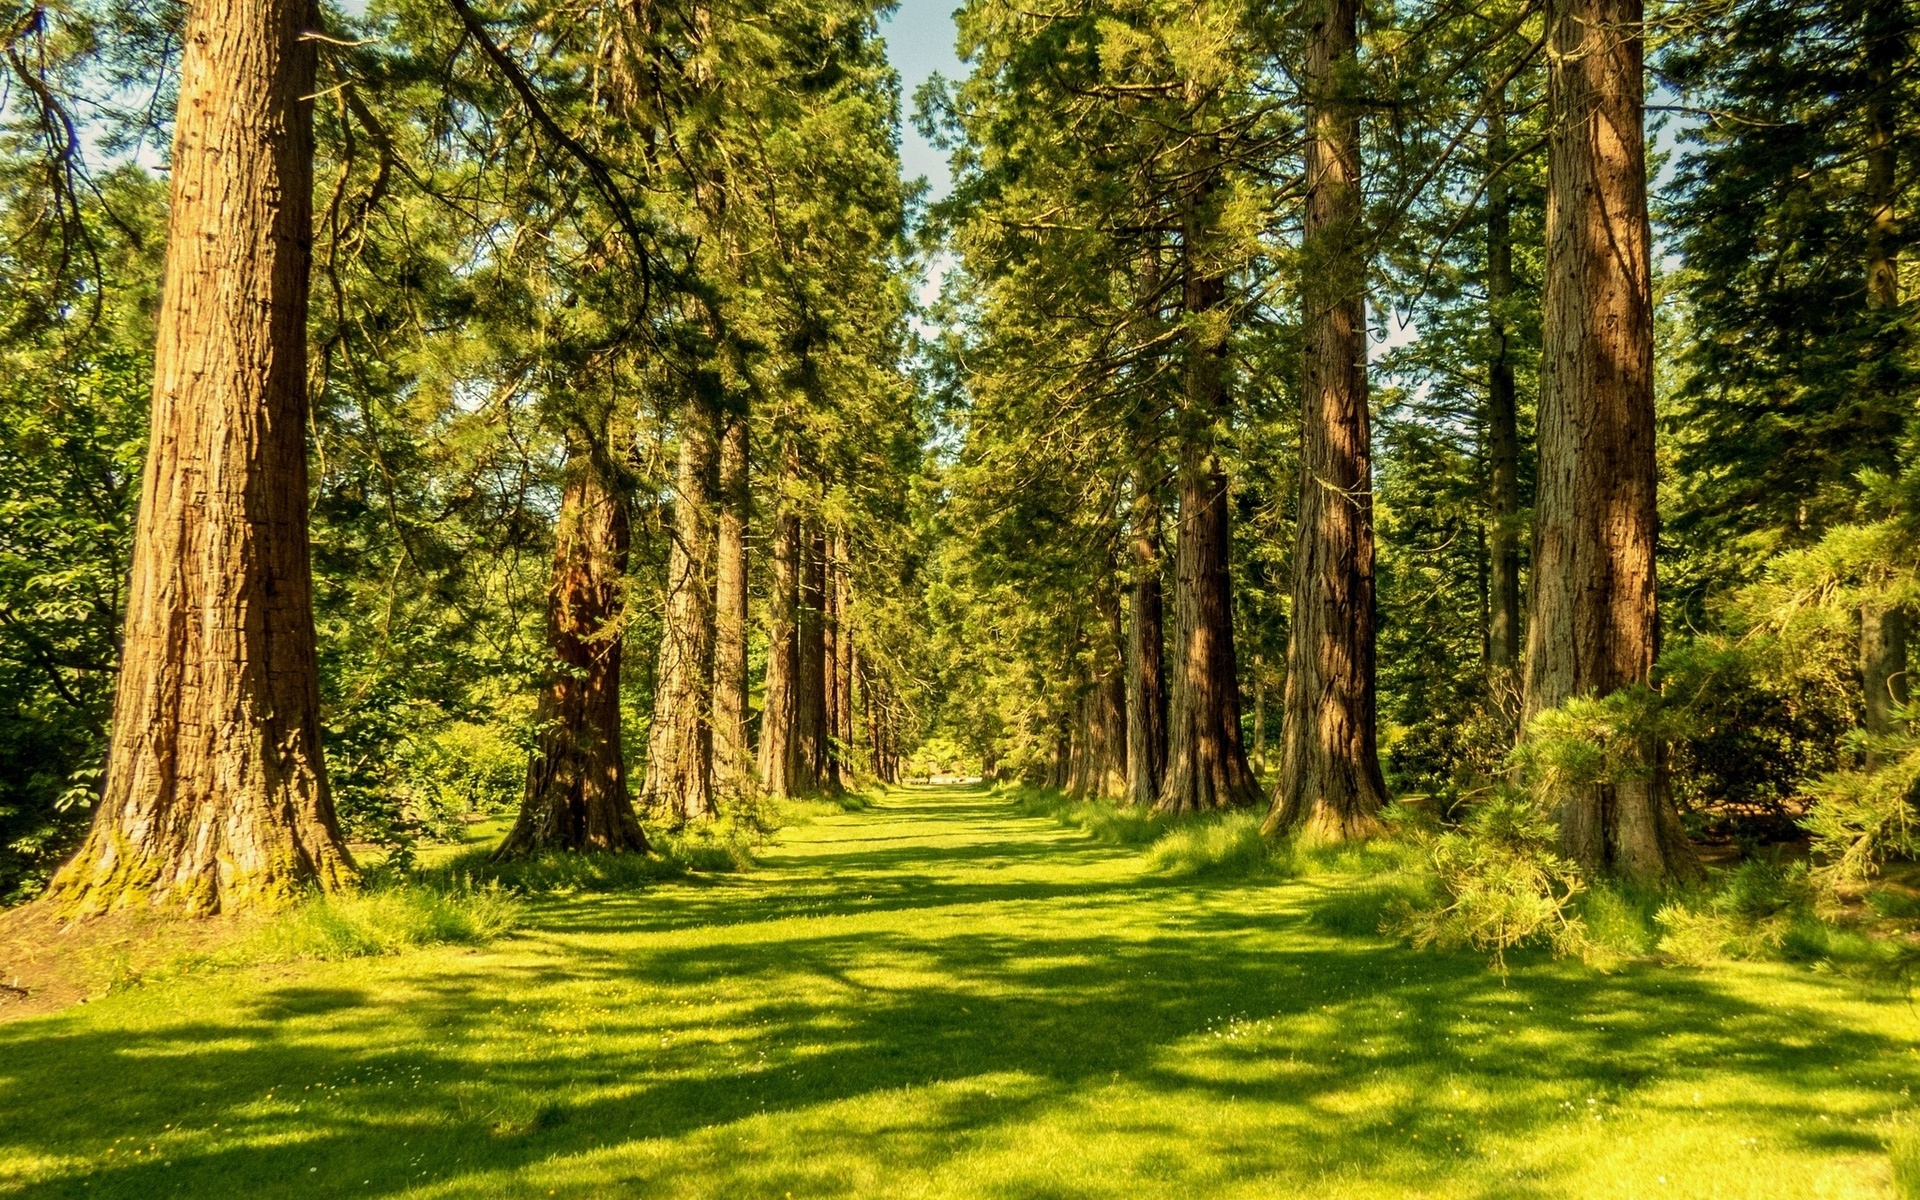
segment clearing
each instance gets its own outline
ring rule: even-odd
[[[0,1027],[0,1194],[103,1197],[489,1196],[872,1197],[1789,1197],[1893,1195],[1886,1141],[1920,1078],[1920,1014],[1908,1003],[1802,967],[1746,963],[1693,971],[1641,964],[1605,975],[1578,964],[1522,956],[1504,981],[1474,955],[1417,954],[1385,938],[1335,930],[1341,880],[1174,882],[1148,872],[1141,851],[1103,845],[979,789],[896,789],[871,811],[824,817],[785,830],[751,873],[535,900],[523,928],[483,949],[433,948],[378,958],[192,973]]]

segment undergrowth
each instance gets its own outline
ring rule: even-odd
[[[484,943],[516,927],[524,916],[525,903],[495,881],[476,886],[468,877],[434,887],[413,881],[374,884],[363,889],[330,895],[317,894],[271,917],[236,942],[183,965],[233,966],[311,959],[332,960],[390,954],[415,946]]]

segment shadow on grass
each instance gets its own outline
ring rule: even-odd
[[[624,1165],[629,1193],[676,1192],[695,1168],[713,1175],[712,1194],[859,1195],[855,1178],[816,1162],[868,1159],[894,1173],[932,1170],[987,1133],[1028,1123],[1110,1085],[1205,1106],[1264,1101],[1315,1114],[1386,1077],[1400,1090],[1341,1118],[1210,1144],[1208,1169],[1239,1178],[1283,1168],[1307,1147],[1333,1170],[1394,1174],[1412,1188],[1446,1178],[1490,1127],[1512,1136],[1566,1121],[1572,1104],[1615,1103],[1655,1081],[1733,1067],[1763,1084],[1758,1119],[1797,1129],[1806,1092],[1863,1063],[1887,1064],[1901,1086],[1920,1082],[1904,1043],[1737,998],[1709,976],[1642,969],[1604,978],[1573,966],[1520,959],[1504,983],[1473,956],[1414,955],[1353,925],[1351,888],[1197,885],[1182,897],[1110,868],[1119,850],[1050,838],[993,799],[947,794],[881,805],[881,816],[928,827],[901,839],[846,837],[769,856],[786,871],[535,904],[515,953],[489,956],[479,978],[450,958],[363,986],[267,984],[247,998],[124,1023],[88,1012],[0,1029],[0,1192],[8,1190],[7,1161],[60,1161],[36,1196],[390,1195],[437,1182],[453,1194],[497,1194],[487,1180],[642,1141],[705,1142]],[[883,1107],[912,1091],[912,1117],[863,1123],[808,1115],[821,1106],[856,1100]],[[1432,1098],[1465,1080],[1492,1098],[1481,1131],[1465,1127]],[[786,1123],[760,1134],[754,1175],[713,1133],[759,1117]],[[1871,1134],[1839,1126],[1799,1135],[1835,1153],[1877,1153]],[[1556,1195],[1550,1179],[1513,1179],[1500,1195]],[[955,920],[953,910],[987,905],[994,919]],[[1036,877],[1048,863],[1081,871],[1062,880]],[[689,939],[684,932],[708,925],[747,930]],[[867,928],[815,917],[886,918]],[[1525,1052],[1502,1048],[1525,1028]],[[1123,922],[1156,905],[1155,920]]]

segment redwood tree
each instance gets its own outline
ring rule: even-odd
[[[1127,719],[1127,796],[1129,804],[1150,806],[1157,801],[1166,761],[1166,703],[1160,514],[1158,501],[1151,480],[1136,477],[1130,532],[1135,566],[1128,628],[1125,712]]]
[[[1373,833],[1386,795],[1376,745],[1374,540],[1366,345],[1358,111],[1347,94],[1356,65],[1356,0],[1323,0],[1309,36],[1307,55],[1307,129],[1303,312],[1306,334],[1302,460],[1281,771],[1266,829],[1301,829],[1313,840],[1339,840]]]
[[[748,605],[748,554],[746,534],[749,511],[749,426],[745,413],[729,416],[721,439],[714,595],[713,712],[712,753],[715,787],[723,793],[739,793],[751,786],[753,767],[749,736]]]
[[[629,798],[621,736],[620,688],[622,580],[631,541],[625,498],[606,482],[609,471],[581,437],[570,438],[556,538],[553,579],[548,598],[547,641],[553,659],[551,676],[540,695],[536,711],[537,735],[521,812],[495,857],[518,857],[551,847],[575,850],[643,851],[649,848]]]
[[[680,418],[663,625],[658,654],[654,701],[643,795],[649,808],[663,810],[677,824],[713,817],[713,737],[710,716],[714,667],[715,615],[712,564],[714,548],[711,477],[715,468],[714,414],[705,402],[693,398],[684,405]]]
[[[1524,708],[1528,718],[1571,699],[1648,683],[1657,649],[1655,430],[1649,226],[1643,124],[1641,0],[1553,0],[1548,9],[1550,126],[1544,331],[1539,423],[1539,465]],[[1590,871],[1612,871],[1651,882],[1693,872],[1695,863],[1663,784],[1656,744],[1642,746],[1642,771],[1620,783],[1575,789],[1564,798],[1558,815],[1563,852]]]
[[[1230,530],[1226,476],[1212,435],[1227,406],[1225,322],[1220,311],[1225,299],[1225,278],[1204,260],[1202,222],[1190,211],[1183,233],[1183,309],[1190,323],[1185,345],[1185,402],[1180,418],[1179,511],[1176,544],[1176,614],[1167,763],[1156,810],[1176,813],[1249,805],[1258,801],[1260,790],[1247,762],[1242,741],[1229,566]]]
[[[322,758],[308,532],[306,325],[310,264],[315,44],[304,36],[319,23],[311,0],[239,0],[191,7],[181,62],[164,289],[158,317],[150,445],[135,538],[124,638],[104,791],[88,839],[51,888],[61,905],[83,914],[138,904],[206,913],[290,899],[309,885],[332,890],[353,881],[354,867],[338,831]]]

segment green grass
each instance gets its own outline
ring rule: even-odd
[[[1920,1087],[1920,1010],[1831,973],[1785,962],[1735,962],[1680,969],[1630,961],[1609,972],[1516,952],[1503,979],[1478,954],[1419,954],[1374,931],[1393,890],[1420,886],[1401,849],[1301,853],[1282,876],[1208,871],[1174,878],[1147,844],[1111,842],[983,791],[896,790],[863,812],[822,812],[761,848],[756,868],[526,894],[516,931],[482,945],[435,945],[347,960],[259,963],[150,983],[61,1013],[0,1025],[0,1194],[45,1197],[968,1197],[1045,1200],[1109,1197],[1892,1197],[1920,1171],[1910,1094]]]

